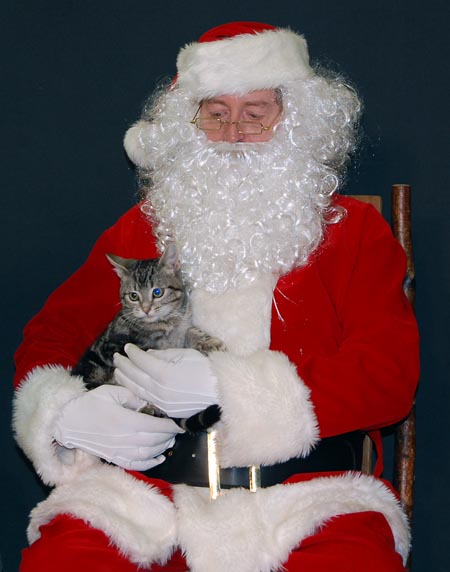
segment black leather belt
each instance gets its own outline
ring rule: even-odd
[[[305,458],[293,458],[286,462],[268,466],[261,466],[261,486],[266,487],[281,483],[294,474],[353,470],[360,471],[362,462],[362,450],[364,433],[359,431],[322,439],[311,453]],[[160,465],[142,473],[149,477],[161,479],[173,484],[187,484],[193,486],[208,487],[207,442],[206,433],[188,434],[177,435],[175,446],[166,452],[166,460]],[[237,467],[233,468],[220,469],[220,483],[222,488],[243,487],[249,487],[249,472],[247,467]]]

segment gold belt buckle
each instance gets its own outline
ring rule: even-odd
[[[220,479],[220,467],[217,449],[217,433],[215,429],[210,429],[207,433],[207,448],[208,470],[208,475],[210,495],[210,499],[213,500],[217,499],[221,492]],[[249,475],[249,491],[254,492],[261,487],[260,465],[252,465],[248,467]]]

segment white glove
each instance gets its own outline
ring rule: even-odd
[[[56,422],[54,438],[61,445],[67,448],[78,448],[127,469],[138,470],[146,470],[162,463],[165,459],[163,452],[174,445],[176,434],[184,431],[170,419],[153,417],[135,410],[146,404],[125,388],[113,385],[103,385],[67,402]]]
[[[114,364],[117,368],[114,373],[117,383],[126,387],[140,398],[155,405],[170,417],[179,418],[186,418],[201,411],[210,405],[218,403],[217,390],[217,380],[211,370],[208,358],[196,350],[192,349],[173,349],[144,351],[132,344],[127,344],[124,348],[128,358],[118,354],[114,354]]]

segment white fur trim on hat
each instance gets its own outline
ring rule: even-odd
[[[216,352],[210,355],[211,368],[218,380],[219,401],[222,411],[221,422],[217,425],[218,433],[218,450],[221,467],[245,466],[255,464],[271,465],[295,457],[305,457],[319,440],[319,432],[317,420],[310,397],[310,391],[299,377],[295,367],[284,354],[268,350],[261,350],[243,358],[226,352]]]
[[[16,441],[33,463],[36,470],[45,484],[52,485],[68,481],[88,467],[100,463],[99,459],[78,449],[67,449],[58,445],[54,442],[53,433],[56,419],[64,405],[86,391],[83,381],[79,377],[71,376],[69,371],[61,366],[43,366],[33,369],[22,382],[16,391],[13,404],[13,425]]]
[[[177,86],[187,91],[199,100],[217,95],[230,94],[243,95],[251,91],[266,89],[274,89],[292,81],[304,79],[312,75],[306,41],[303,36],[286,29],[275,29],[253,34],[243,34],[212,42],[191,43],[181,49],[177,61],[178,74],[177,79]]]
[[[171,501],[152,486],[136,479],[118,467],[103,464],[90,468],[69,483],[56,487],[46,500],[40,503],[33,509],[28,530],[28,537],[30,544],[40,537],[39,527],[49,522],[59,514],[69,514],[86,522],[96,529],[102,530],[125,557],[139,566],[147,566],[153,562],[165,562],[170,556],[176,544],[176,526],[175,509]]]
[[[178,536],[180,544],[186,554],[188,566],[192,572],[227,572],[234,570],[241,572],[268,572],[278,569],[288,559],[289,555],[304,539],[318,531],[322,525],[335,516],[368,511],[374,511],[383,514],[391,528],[395,542],[396,549],[405,563],[409,549],[410,537],[407,521],[394,495],[384,484],[369,476],[348,473],[340,477],[324,477],[305,482],[260,489],[253,493],[244,489],[233,489],[225,491],[212,503],[209,499],[209,491],[178,485],[174,487],[175,491],[174,501],[178,509]]]
[[[147,150],[148,143],[151,139],[151,135],[155,128],[149,121],[139,120],[128,129],[124,138],[124,148],[130,160],[136,165],[142,168],[150,168],[148,149]]]

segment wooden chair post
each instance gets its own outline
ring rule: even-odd
[[[415,421],[415,410],[414,405],[407,418],[396,427],[395,434],[394,485],[400,496],[401,506],[412,523],[413,509],[413,496],[416,444]],[[391,227],[394,235],[402,246],[407,256],[407,270],[403,286],[406,296],[414,309],[415,299],[415,273],[413,257],[411,223],[411,186],[404,184],[396,184],[392,186],[391,203]],[[364,473],[371,474],[373,469],[372,465],[373,449],[372,442],[367,435],[364,440],[362,470]],[[382,210],[381,197],[377,195],[353,195],[353,197],[367,203],[371,203],[381,214]],[[410,571],[411,559],[410,555],[406,568]]]
[[[414,405],[409,415],[397,428],[396,433],[394,479],[394,485],[399,493],[402,506],[411,523],[413,511],[413,498],[416,436],[415,427],[415,412]],[[415,273],[413,257],[411,230],[411,186],[397,184],[392,186],[392,218],[391,222],[393,233],[404,249],[407,256],[407,272],[404,284],[404,291],[414,309],[415,299]]]

